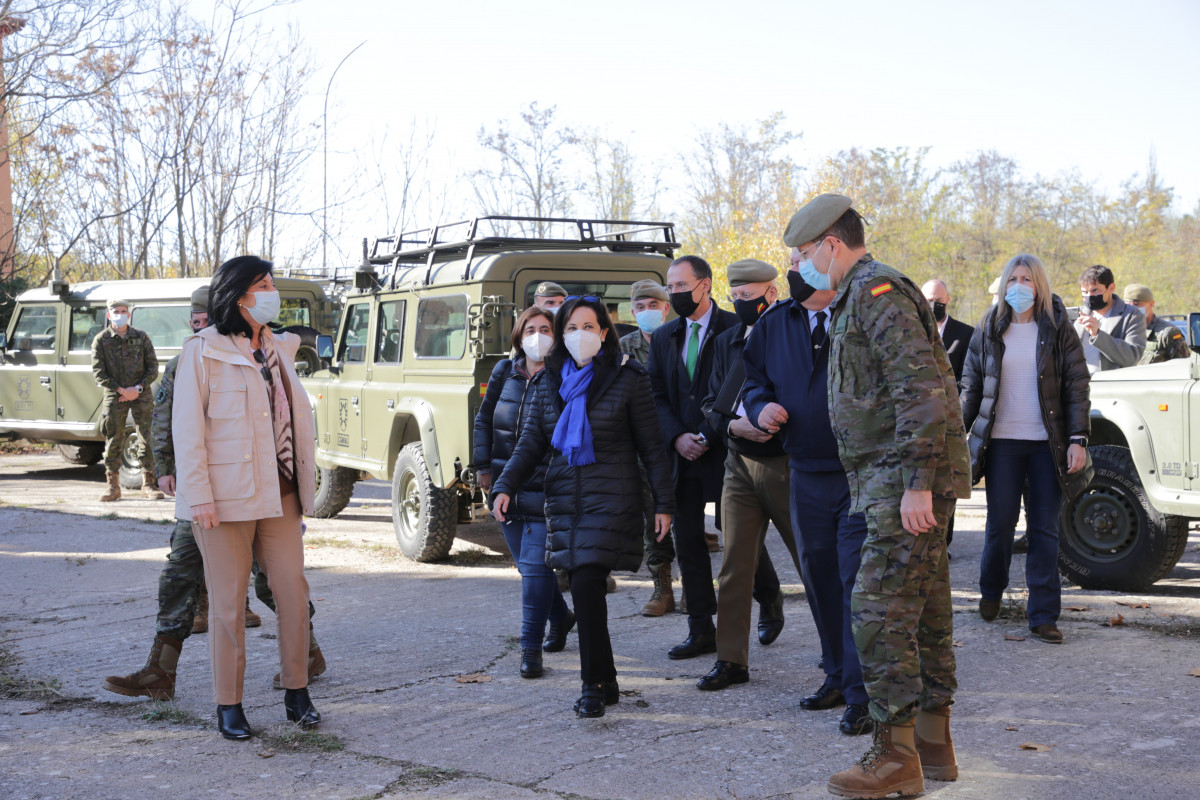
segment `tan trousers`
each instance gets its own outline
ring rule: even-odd
[[[745,456],[730,450],[725,463],[725,475],[721,498],[722,529],[724,549],[718,581],[717,610],[717,659],[748,667],[748,658],[754,578],[769,523],[774,523],[799,570],[798,559],[790,518],[790,472],[786,455],[763,458]]]
[[[193,525],[196,541],[202,554],[209,595],[209,644],[216,702],[219,706],[242,703],[245,663],[245,602],[252,562],[255,558],[266,575],[276,603],[281,684],[287,689],[306,688],[309,645],[309,588],[305,577],[300,505],[294,486],[286,486],[281,480],[283,516],[253,521],[225,522],[206,532]]]

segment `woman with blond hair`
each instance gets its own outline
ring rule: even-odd
[[[986,476],[987,519],[980,575],[980,616],[987,621],[995,620],[1008,582],[1014,535],[1026,482],[1030,485],[1025,514],[1029,545],[1026,563],[1029,629],[1037,639],[1056,644],[1064,641],[1057,625],[1062,600],[1057,568],[1059,518],[1064,496],[1077,496],[1091,479],[1086,449],[1089,430],[1089,375],[1082,347],[1061,299],[1051,293],[1043,264],[1035,256],[1024,254],[1011,259],[1000,276],[1000,300],[987,311],[972,337],[964,369],[961,401],[975,482]]]

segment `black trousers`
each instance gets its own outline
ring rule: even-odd
[[[716,598],[710,554],[704,537],[705,527],[705,497],[703,481],[680,476],[676,482],[676,514],[674,520],[675,548],[678,557],[689,618],[689,632],[693,634],[711,633],[715,631],[713,617],[716,612]]]
[[[570,586],[577,623],[582,683],[593,684],[615,680],[616,674],[608,626],[606,580],[610,572],[607,568],[594,565],[585,565],[572,572]]]

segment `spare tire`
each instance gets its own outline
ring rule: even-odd
[[[1123,447],[1099,446],[1090,449],[1095,469],[1095,477],[1081,496],[1072,502],[1064,503],[1060,519],[1059,570],[1066,577],[1083,588],[1132,592],[1144,590],[1170,572],[1181,557],[1188,535],[1188,522],[1186,518],[1161,513],[1152,506],[1146,495],[1129,450]]]

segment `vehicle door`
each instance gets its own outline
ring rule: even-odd
[[[401,389],[404,384],[405,366],[404,349],[405,345],[404,328],[407,303],[402,298],[378,302],[374,331],[374,340],[371,364],[367,371],[362,402],[364,409],[363,420],[366,458],[385,471],[392,424]]]
[[[331,379],[328,386],[329,398],[328,415],[320,446],[335,453],[346,463],[364,459],[366,447],[363,431],[362,407],[363,391],[367,376],[372,341],[371,334],[371,298],[349,301],[345,309],[343,331],[336,357],[341,369]]]
[[[99,412],[103,399],[103,390],[97,385],[92,371],[91,346],[96,335],[103,331],[106,324],[106,309],[104,305],[73,305],[68,307],[69,319],[69,337],[65,363],[59,372],[57,392],[58,404],[65,422],[69,425],[77,425],[81,430],[93,428],[98,422]]]
[[[9,341],[4,363],[0,371],[0,416],[10,420],[47,422],[54,423],[58,421],[56,396],[58,356],[59,303],[29,304],[20,308]]]

